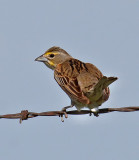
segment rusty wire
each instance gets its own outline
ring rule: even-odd
[[[61,111],[51,111],[38,113],[34,112],[28,112],[28,110],[25,110],[21,111],[21,113],[12,114],[0,115],[0,118],[13,119],[18,119],[20,120],[20,124],[23,120],[26,120],[30,118],[33,118],[39,116],[57,116],[61,117],[62,122],[64,122],[63,117],[64,115],[66,119],[68,117],[68,113],[70,115],[80,115],[87,114],[91,115],[93,112],[94,116],[97,116],[98,118],[99,114],[102,114],[116,111],[121,112],[128,112],[139,111],[139,107],[137,106],[131,106],[133,107],[129,107],[113,108],[103,108],[98,110],[97,115],[95,112],[88,110],[81,110],[80,112],[76,110],[66,111],[67,112]]]

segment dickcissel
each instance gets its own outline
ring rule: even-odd
[[[53,70],[54,70],[54,77],[57,82],[61,88],[65,91],[70,98],[71,100],[71,105],[63,108],[66,111],[67,108],[75,106],[79,111],[84,107],[86,107],[90,109],[92,113],[97,113],[98,109],[98,107],[102,105],[102,103],[103,103],[108,100],[110,94],[110,90],[108,86],[112,83],[117,80],[117,77],[109,77],[103,76],[103,75],[99,69],[94,65],[89,63],[85,63],[77,59],[75,59],[71,56],[63,49],[59,47],[54,46],[46,51],[44,54],[35,59],[37,61],[43,62],[46,66]]]

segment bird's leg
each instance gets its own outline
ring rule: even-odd
[[[90,116],[91,116],[93,112],[94,116],[98,117],[100,115],[98,114],[99,110],[98,107],[94,107],[96,108],[91,109]]]
[[[68,108],[72,108],[73,107],[72,103],[70,106],[65,106],[67,107],[62,108],[62,112],[63,110],[65,113]]]

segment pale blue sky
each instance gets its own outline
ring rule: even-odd
[[[53,110],[59,110],[63,107],[69,105],[70,101],[67,95],[62,91],[53,78],[53,72],[42,64],[34,61],[34,59],[42,54],[49,48],[55,45],[63,48],[67,51],[74,57],[86,62],[90,62],[94,64],[107,76],[116,76],[120,79],[110,86],[111,92],[110,99],[101,107],[121,107],[126,106],[139,105],[139,70],[139,0],[72,0],[68,1],[62,0],[26,0],[22,1],[18,0],[0,0],[0,95],[0,114],[15,113],[19,112],[24,109],[31,111],[39,112]],[[114,113],[104,114],[97,118],[93,116],[84,115],[80,116],[71,116],[62,123],[58,117],[40,117],[24,121],[21,126],[17,120],[12,120],[0,119],[1,130],[0,142],[0,159],[3,160],[26,160],[24,159],[39,160],[48,159],[53,160],[57,159],[64,160],[78,159],[83,160],[102,160],[106,160],[110,159],[115,160],[135,160],[139,159],[139,112],[133,112],[131,113]]]

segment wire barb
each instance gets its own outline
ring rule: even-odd
[[[21,124],[23,120],[27,120],[28,118],[28,114],[29,116],[28,110],[23,110],[22,112],[21,110],[21,115],[19,123]]]

